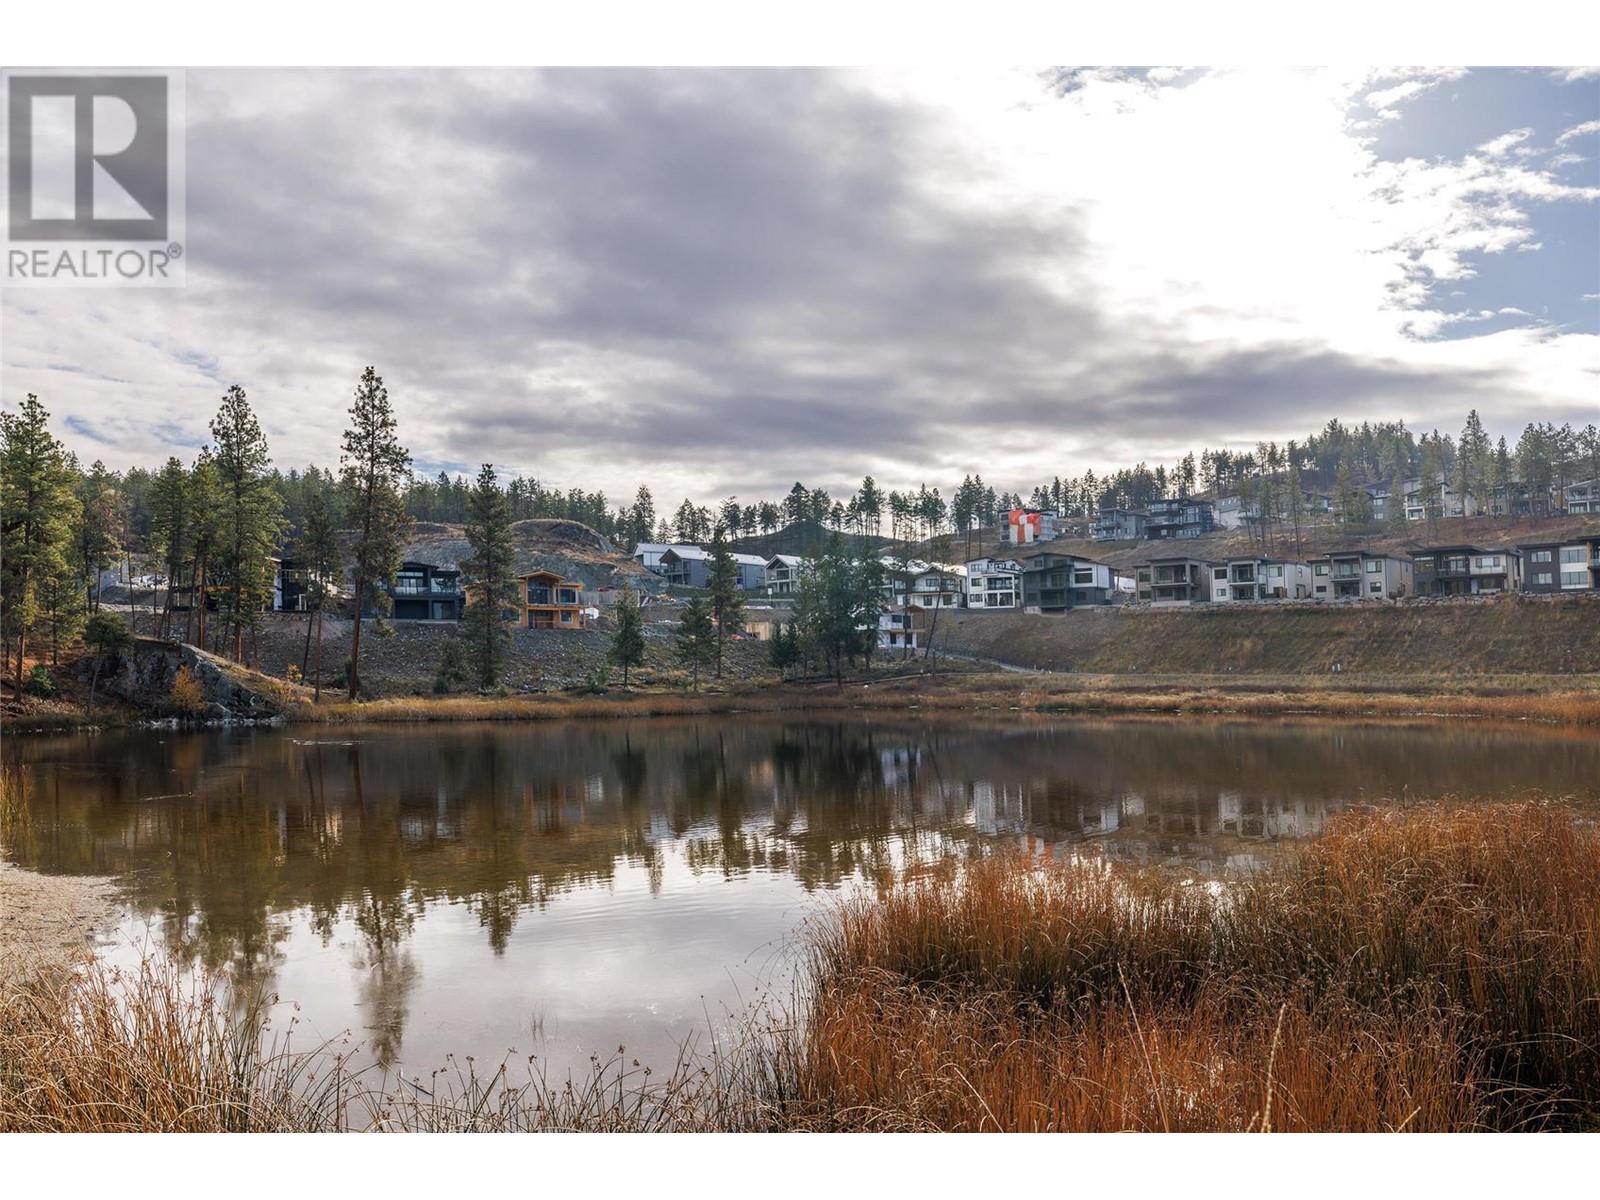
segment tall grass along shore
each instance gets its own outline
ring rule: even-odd
[[[128,977],[96,969],[12,976],[0,984],[0,1130],[201,1129],[608,1129],[1434,1131],[1600,1128],[1600,831],[1562,803],[1530,801],[1356,810],[1266,869],[1213,882],[1089,861],[1048,862],[1002,854],[934,865],[832,905],[801,934],[802,980],[790,1011],[753,1016],[733,1046],[686,1058],[657,1078],[619,1052],[583,1080],[547,1080],[525,1059],[486,1069],[453,1062],[420,1078],[351,1072],[348,1048],[294,1048],[291,1029],[273,1029],[266,1007],[154,961]]]

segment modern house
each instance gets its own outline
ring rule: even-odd
[[[1056,524],[1056,513],[1026,507],[1007,510],[1002,528],[1003,542],[1013,545],[1028,545],[1044,541],[1054,540],[1059,534]]]
[[[1555,542],[1526,543],[1520,547],[1523,557],[1523,590],[1532,593],[1546,593],[1591,590],[1600,590],[1600,532]]]
[[[1242,602],[1309,599],[1312,595],[1312,569],[1307,563],[1268,557],[1257,556],[1230,559],[1212,569],[1211,599],[1224,602]]]
[[[919,560],[903,561],[887,557],[879,560],[883,570],[882,593],[886,607],[960,608],[966,589],[966,566],[924,562]]]
[[[765,593],[769,596],[791,596],[797,592],[801,575],[811,567],[811,560],[799,556],[779,554],[764,560]]]
[[[1022,565],[1018,561],[1009,559],[1000,560],[984,557],[966,562],[966,607],[970,609],[1014,609],[1020,605]]]
[[[1147,507],[1145,535],[1150,540],[1160,540],[1198,537],[1210,532],[1216,527],[1214,506],[1210,501],[1192,498],[1176,498],[1152,501]]]
[[[1091,524],[1091,538],[1095,541],[1119,541],[1142,540],[1145,535],[1147,518],[1144,512],[1122,508],[1103,508],[1096,513]]]
[[[1138,598],[1160,605],[1183,605],[1210,600],[1213,573],[1220,564],[1184,556],[1152,558],[1138,573]]]
[[[333,577],[315,574],[300,559],[284,558],[277,562],[277,577],[274,605],[274,611],[302,612],[311,611],[315,608],[311,586],[319,581],[328,596],[331,608],[337,608],[338,600],[346,593]]]
[[[1408,559],[1360,549],[1330,552],[1311,562],[1313,599],[1388,599],[1413,594],[1413,565]]]
[[[687,544],[641,543],[635,546],[632,556],[633,560],[651,571],[660,573],[661,557],[670,549],[700,548]]]
[[[581,582],[562,579],[559,573],[539,569],[519,576],[519,602],[516,623],[522,628],[576,630],[586,627]]]
[[[1119,597],[1113,570],[1105,564],[1071,555],[1043,553],[1022,561],[1021,598],[1024,611],[1044,613],[1062,612],[1075,607],[1112,604]]]
[[[460,621],[465,602],[459,569],[414,561],[404,561],[386,590],[392,600],[392,619],[400,620]]]
[[[912,612],[902,608],[884,612],[879,616],[877,630],[877,644],[880,649],[900,652],[906,656],[919,648],[918,630],[914,626]]]
[[[1571,515],[1600,514],[1600,479],[1591,479],[1569,484],[1563,489],[1562,500],[1565,511]]]
[[[698,546],[675,545],[668,547],[661,553],[657,570],[672,585],[700,588],[708,587],[711,552]],[[738,587],[744,591],[758,591],[764,587],[766,579],[766,558],[745,554],[732,554],[739,578]]]
[[[1520,551],[1513,549],[1490,549],[1469,545],[1444,545],[1424,548],[1411,554],[1416,595],[1437,597],[1485,594],[1520,589],[1522,584],[1522,565]]]

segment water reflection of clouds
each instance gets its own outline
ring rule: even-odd
[[[120,875],[130,909],[167,947],[192,960],[305,999],[321,1030],[350,1024],[385,1063],[469,1045],[522,1049],[536,1027],[562,1056],[642,1037],[675,1039],[761,984],[762,970],[816,899],[951,853],[1000,844],[1043,856],[1186,865],[1200,874],[1252,867],[1355,801],[1376,796],[1501,793],[1535,787],[1597,799],[1600,747],[1592,740],[1502,731],[1192,723],[1022,723],[999,727],[883,721],[790,722],[745,718],[565,726],[372,730],[347,741],[296,740],[276,731],[29,741],[17,751],[29,782],[30,820],[10,855],[43,870]]]

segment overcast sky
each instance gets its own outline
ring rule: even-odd
[[[1528,420],[1600,421],[1600,70],[1203,71],[1174,69],[977,72],[188,72],[188,288],[174,291],[7,291],[3,297],[3,400],[39,392],[72,449],[118,468],[194,455],[225,387],[241,383],[262,415],[277,465],[334,464],[351,389],[367,363],[384,374],[419,470],[475,471],[480,463],[625,500],[645,480],[658,500],[777,497],[797,478],[844,494],[867,471],[889,486],[952,485],[973,470],[1005,489],[1199,449],[1297,437],[1327,420],[1395,419],[1456,432],[1469,406],[1511,440]]]

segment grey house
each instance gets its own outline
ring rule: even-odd
[[[711,552],[697,546],[672,546],[661,553],[658,569],[670,585],[703,588],[708,587]],[[740,580],[738,585],[742,591],[760,591],[766,584],[766,560],[759,556],[744,554],[732,554]]]

